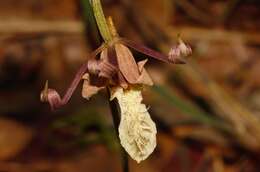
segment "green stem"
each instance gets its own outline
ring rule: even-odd
[[[113,36],[117,36],[116,31],[113,25],[112,19],[109,20],[111,27],[110,25],[111,31],[109,28],[106,21],[102,8],[100,1],[101,0],[92,0],[92,9],[88,8],[90,7],[89,0],[81,0],[81,4],[83,7],[84,17],[89,20],[84,20],[86,22],[88,21],[88,23],[92,29],[93,30],[91,30],[94,34],[96,30],[95,31],[96,26],[94,22],[93,21],[93,12],[95,17],[97,25],[101,35],[106,43],[107,43],[112,40]],[[108,98],[110,108],[113,120],[115,130],[117,134],[117,138],[120,143],[118,129],[120,121],[120,112],[117,103],[117,101],[115,100],[110,101],[110,92],[109,88],[107,88]],[[123,172],[129,172],[128,158],[128,154],[125,151],[121,145],[120,149],[121,155],[121,159],[123,170]],[[100,37],[98,37],[97,36],[98,42]]]
[[[92,0],[92,6],[95,18],[96,18],[96,20],[100,33],[102,37],[106,43],[110,42],[112,40],[112,36],[110,32],[107,24],[106,19],[103,12],[102,6],[100,0]]]
[[[111,99],[110,101],[108,96],[109,104],[113,120],[113,122],[117,136],[118,141],[120,142],[119,138],[119,134],[118,129],[120,122],[120,111],[118,105],[118,103],[116,99],[112,100]],[[127,155],[126,151],[122,148],[124,147],[120,146],[121,157],[122,169],[123,167],[123,172],[129,172],[128,153]],[[108,95],[110,95],[110,92],[108,87],[107,90]]]
[[[106,43],[110,42],[113,38],[113,34],[109,28],[107,24],[106,18],[105,18],[100,0],[92,0],[92,6],[97,25],[99,29],[101,35],[105,42]],[[115,100],[110,101],[108,96],[109,104],[112,115],[114,126],[118,137],[117,137],[119,142],[119,136],[118,129],[120,121],[120,113],[119,109],[117,105],[117,101]],[[121,156],[122,160],[121,160],[123,168],[123,172],[129,172],[128,156],[124,149],[121,146]],[[109,89],[107,88],[108,95],[111,95],[110,94]]]

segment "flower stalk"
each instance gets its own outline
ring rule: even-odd
[[[118,103],[116,99],[112,100],[110,100],[110,92],[109,88],[107,88],[108,98],[109,105],[113,120],[113,124],[115,128],[116,133],[118,141],[119,141],[119,133],[117,129],[119,127],[120,121],[120,112],[118,107]],[[123,168],[123,172],[128,172],[129,170],[128,156],[126,152],[123,148],[124,147],[120,146],[121,159],[121,163]]]
[[[102,6],[100,0],[92,0],[92,6],[95,18],[96,18],[96,21],[101,35],[105,42],[106,43],[110,42],[112,39],[112,35],[109,30],[106,20],[106,19],[103,12]]]
[[[101,0],[92,0],[93,11],[95,16],[98,27],[103,39],[104,39],[105,43],[109,43],[113,38],[118,36],[111,17],[108,18],[108,26],[102,9],[102,7],[100,1]],[[112,100],[108,97],[109,105],[111,112],[114,126],[117,136],[119,135],[117,128],[118,129],[120,121],[120,112],[117,105],[118,105],[118,103],[116,99]],[[128,156],[125,150],[120,146],[121,157],[121,161],[123,169],[124,172],[128,172],[129,171]],[[107,92],[110,97],[110,91],[108,87],[107,88]],[[119,142],[119,137],[117,137],[117,138]]]

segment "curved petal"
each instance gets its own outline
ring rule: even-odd
[[[182,59],[178,58],[178,59],[170,57],[167,55],[165,55],[159,52],[149,48],[145,46],[132,41],[126,39],[122,39],[122,42],[126,44],[128,46],[136,50],[137,51],[146,55],[154,58],[161,61],[168,63],[181,64],[185,64],[186,62]]]
[[[109,52],[111,52],[107,50],[109,49],[105,49],[105,50],[101,52],[100,59],[100,67],[99,65],[100,72],[98,76],[100,77],[104,77],[109,79],[113,77],[116,72],[118,71],[117,64],[115,63],[116,59],[116,57],[112,57],[111,56]],[[113,59],[115,58],[115,60]]]
[[[54,89],[50,89],[48,88],[48,84],[47,82],[44,89],[41,93],[41,101],[44,102],[48,102],[50,105],[52,110],[56,109],[66,104],[70,99],[73,93],[80,82],[84,74],[88,69],[88,62],[82,65],[76,74],[73,80],[67,90],[65,94],[62,99],[58,92]]]
[[[139,62],[138,63],[139,70],[141,73],[141,74],[138,79],[137,82],[139,84],[143,84],[151,86],[153,85],[153,82],[150,76],[144,67],[144,66],[146,63],[148,59],[144,59],[146,60],[143,60]]]
[[[102,90],[101,89],[105,88],[106,80],[101,78],[92,77],[87,73],[85,74],[84,75],[82,79],[84,79],[82,90],[82,97],[88,99],[99,92],[98,91]]]
[[[80,82],[85,72],[89,72],[88,71],[89,62],[87,61],[79,68],[73,80],[70,85],[66,91],[65,95],[61,98],[61,97],[57,91],[53,89],[49,89],[48,87],[48,83],[47,82],[44,89],[41,93],[41,101],[44,102],[48,102],[53,110],[58,108],[66,104],[67,104],[76,88]],[[97,55],[104,49],[104,44],[102,44],[102,45],[90,54],[90,59],[94,58]]]

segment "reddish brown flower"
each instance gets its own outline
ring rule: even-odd
[[[191,49],[181,41],[179,45],[171,49],[168,56],[162,54],[146,47],[126,40],[114,38],[116,39],[109,45],[103,45],[92,54],[91,59],[81,66],[74,79],[63,98],[53,89],[48,89],[48,83],[46,83],[45,87],[41,94],[41,100],[49,103],[52,109],[57,108],[67,103],[79,83],[82,78],[83,80],[82,96],[87,99],[88,99],[102,89],[107,87],[111,89],[111,99],[116,98],[121,112],[120,122],[118,130],[121,144],[131,157],[139,163],[147,158],[154,150],[156,146],[156,134],[157,132],[155,123],[152,120],[146,107],[142,102],[141,88],[137,85],[153,85],[153,82],[151,78],[144,67],[148,59],[137,62],[135,60],[132,53],[126,45],[138,51],[162,61],[169,63],[184,63],[181,55],[187,55],[191,53]]]
[[[164,62],[178,64],[186,63],[182,57],[191,54],[191,49],[181,41],[178,46],[173,47],[170,51],[168,56],[160,53],[151,49],[147,47],[125,39],[119,38],[115,38],[113,42],[109,45],[103,45],[99,48],[93,52],[90,58],[86,63],[81,66],[76,75],[74,79],[63,98],[62,99],[55,89],[49,89],[47,84],[41,94],[41,100],[49,103],[52,109],[54,109],[66,104],[69,100],[72,94],[75,90],[81,79],[85,80],[83,83],[82,96],[87,99],[88,99],[99,91],[107,86],[119,86],[126,90],[130,85],[153,85],[153,81],[147,72],[144,66],[148,59],[142,61],[136,62],[133,55],[128,47],[129,47],[144,54]]]

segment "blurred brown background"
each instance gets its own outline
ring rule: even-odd
[[[156,150],[148,159],[139,165],[129,158],[131,172],[243,172],[260,171],[260,69],[260,2],[256,0],[102,0],[106,16],[112,16],[121,36],[144,44],[165,53],[176,43],[177,35],[180,34],[183,40],[192,46],[193,54],[186,65],[167,65],[154,60],[149,60],[148,69],[157,86],[146,88],[144,92],[144,101],[150,108],[150,112],[158,128],[158,144]],[[49,106],[39,101],[39,94],[47,79],[52,87],[64,92],[80,64],[87,60],[89,55],[99,44],[96,32],[92,29],[83,0],[0,0],[0,7],[0,172],[79,172],[83,171],[110,172],[121,171],[119,149],[110,114],[106,92],[100,93],[88,101],[81,97],[79,87],[68,105],[52,113]],[[136,59],[143,58],[141,54],[135,53]]]

